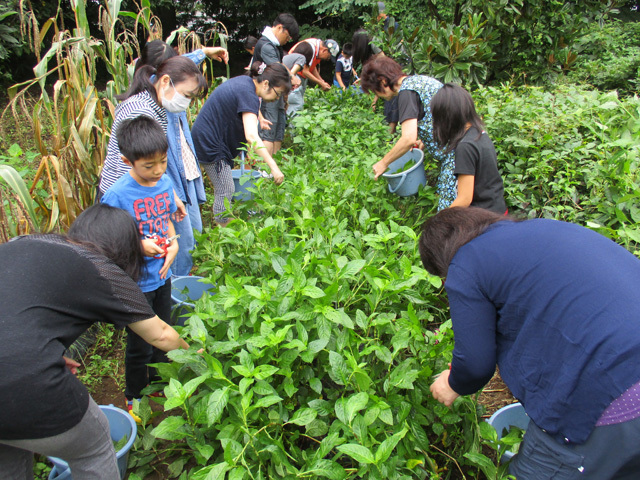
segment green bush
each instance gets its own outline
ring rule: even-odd
[[[590,84],[601,90],[617,90],[622,94],[638,93],[640,83],[640,22],[623,22],[615,19],[602,26],[595,22],[586,35],[580,39],[576,47],[580,53],[573,69],[568,75],[569,79],[577,83]]]
[[[280,187],[259,179],[254,200],[232,205],[228,214],[236,218],[227,228],[206,228],[194,254],[200,274],[217,287],[217,294],[200,300],[182,333],[195,349],[171,352],[172,364],[158,366],[167,385],[164,409],[170,414],[155,427],[143,427],[131,459],[132,480],[143,478],[163,461],[171,477],[202,479],[296,478],[445,479],[462,475],[479,479],[480,469],[493,478],[503,478],[505,468],[497,468],[481,451],[481,443],[499,452],[519,440],[518,434],[500,444],[481,420],[473,397],[459,398],[451,410],[434,401],[428,389],[433,375],[445,368],[453,350],[453,335],[441,279],[428,275],[420,264],[416,243],[421,223],[433,212],[436,199],[433,186],[424,187],[415,198],[400,198],[388,193],[384,181],[372,181],[371,165],[389,149],[391,140],[380,117],[370,111],[370,97],[309,89],[305,110],[294,119],[293,147],[278,160],[287,178]],[[640,130],[640,101],[563,85],[550,93],[536,87],[479,89],[473,93],[497,149],[510,210],[519,216],[556,218],[593,227],[638,254],[638,150]],[[138,411],[145,420],[152,415],[144,401]],[[436,172],[437,164],[426,158],[428,172]]]
[[[640,232],[637,227],[640,217],[638,206],[640,195],[638,146],[640,141],[640,100],[636,97],[620,100],[615,92],[602,93],[575,86],[560,86],[552,92],[533,87],[514,88],[504,86],[478,89],[474,95],[496,148],[505,183],[507,202],[511,211],[530,217],[543,217],[559,219],[593,227],[637,253]]]
[[[259,182],[257,200],[233,207],[235,215],[246,216],[246,209],[262,212],[246,221],[237,219],[226,228],[208,228],[198,239],[197,261],[200,273],[217,286],[218,294],[198,302],[197,313],[185,328],[188,342],[205,353],[177,351],[170,354],[173,363],[159,368],[167,383],[165,409],[180,408],[180,414],[168,417],[144,435],[136,455],[140,478],[147,474],[149,457],[156,455],[154,438],[172,441],[178,458],[168,455],[167,462],[185,462],[178,449],[186,449],[198,464],[188,475],[189,479],[227,478],[360,478],[381,479],[448,478],[456,467],[452,460],[479,449],[477,405],[468,397],[458,401],[452,411],[436,402],[428,392],[432,376],[443,369],[451,358],[452,335],[440,278],[429,276],[421,265],[417,249],[418,229],[435,203],[433,187],[424,188],[418,197],[401,199],[386,192],[384,181],[373,182],[371,166],[390,145],[382,118],[371,113],[369,96],[344,96],[336,91],[324,95],[313,89],[308,92],[306,108],[295,120],[294,149],[281,162],[286,178],[282,186]]]

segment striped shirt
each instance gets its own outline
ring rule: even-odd
[[[99,189],[103,194],[109,188],[123,175],[129,171],[130,167],[122,161],[116,133],[119,126],[124,120],[131,119],[143,115],[147,116],[156,120],[162,127],[165,133],[167,132],[167,120],[166,111],[160,106],[156,102],[146,90],[130,97],[118,105],[115,111],[115,117],[107,149],[107,153],[101,175]]]

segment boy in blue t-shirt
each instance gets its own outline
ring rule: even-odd
[[[158,245],[158,239],[166,240],[176,235],[170,216],[177,208],[174,201],[173,184],[166,174],[168,141],[165,133],[156,120],[146,116],[139,116],[122,122],[116,133],[123,161],[132,168],[111,186],[102,197],[101,202],[126,210],[132,215],[138,227],[145,259],[145,268],[138,282],[154,312],[165,322],[169,322],[171,313],[171,265],[178,253],[178,241],[173,241],[164,248]],[[150,345],[128,328],[125,362],[125,393],[129,412],[139,421],[132,412],[132,399],[140,399],[142,390],[152,381],[157,379],[156,369],[148,368],[148,363],[168,362],[164,353]]]
[[[337,58],[333,85],[340,88],[344,91],[350,86],[354,77],[357,79],[352,67],[352,59],[353,47],[351,43],[345,43],[343,46],[341,55]]]

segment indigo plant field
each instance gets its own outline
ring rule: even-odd
[[[191,470],[184,470],[183,478],[332,478],[439,478],[457,471],[458,477],[470,468],[456,461],[467,451],[479,452],[478,423],[480,413],[472,398],[461,399],[452,411],[434,401],[429,392],[431,377],[447,365],[453,344],[441,279],[428,275],[421,265],[416,247],[420,224],[435,207],[434,189],[426,187],[417,198],[401,199],[385,192],[384,180],[374,183],[369,166],[382,153],[389,139],[386,127],[369,109],[370,99],[364,96],[351,98],[334,93],[311,96],[306,111],[294,120],[293,150],[285,153],[286,182],[278,188],[268,181],[257,186],[256,200],[234,208],[240,218],[225,228],[209,228],[199,239],[197,255],[201,274],[217,286],[218,294],[200,301],[184,332],[195,350],[171,353],[173,364],[160,367],[167,382],[165,407],[173,414],[145,433],[138,456],[142,464],[146,453],[153,457],[159,440],[171,441],[177,456],[170,470],[179,472],[187,458],[196,459]],[[261,212],[246,220],[248,209]]]
[[[416,242],[423,220],[435,210],[435,188],[427,186],[415,197],[403,198],[387,193],[385,181],[373,182],[370,166],[382,155],[391,139],[379,116],[371,114],[369,98],[311,91],[304,111],[293,121],[294,135],[282,162],[287,181],[278,188],[268,181],[258,181],[255,200],[231,206],[236,219],[226,228],[209,228],[200,238],[197,253],[198,273],[217,286],[217,294],[201,300],[183,332],[196,349],[171,353],[173,364],[160,367],[167,384],[165,409],[171,414],[155,427],[146,428],[135,455],[139,479],[149,472],[159,453],[175,477],[201,479],[314,478],[504,478],[504,471],[482,454],[482,444],[501,451],[517,437],[500,442],[481,419],[482,409],[471,397],[459,399],[450,410],[434,401],[428,389],[434,374],[445,368],[454,346],[442,280],[427,274],[420,263]],[[637,180],[638,100],[620,100],[613,94],[600,94],[574,88],[561,88],[551,94],[535,88],[512,89],[503,87],[482,89],[474,93],[499,153],[510,211],[517,216],[558,218],[591,226],[636,252],[638,235]],[[151,414],[145,402],[138,407],[143,417]],[[434,175],[438,168],[427,158],[427,169]]]

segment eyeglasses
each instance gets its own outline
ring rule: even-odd
[[[284,92],[279,92],[273,87],[271,87],[276,96],[276,100],[279,100],[281,97],[283,93]]]

